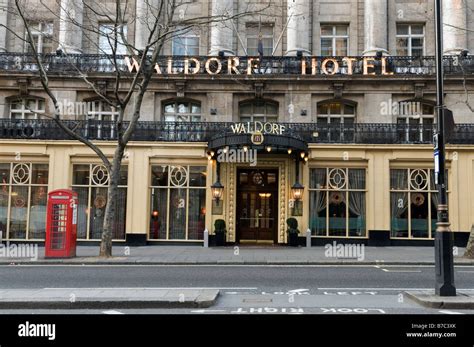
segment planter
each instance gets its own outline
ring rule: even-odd
[[[288,242],[289,246],[293,247],[297,247],[299,246],[298,241],[298,233],[289,233],[288,236]]]
[[[224,233],[217,233],[215,234],[216,246],[225,246],[226,240],[226,234]]]

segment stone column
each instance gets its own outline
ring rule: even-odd
[[[462,0],[443,0],[442,4],[443,32],[443,40],[444,54],[449,55],[457,55],[463,50],[467,50],[467,20],[466,1]]]
[[[83,4],[82,0],[61,0],[60,7],[61,5],[60,11],[59,46],[66,54],[82,54],[82,40],[83,8]]]
[[[368,56],[372,56],[376,54],[376,52],[381,51],[386,55],[388,54],[387,31],[388,24],[387,23],[388,13],[387,4],[387,0],[365,0],[364,5],[364,35],[365,33],[364,45],[365,49],[363,55]]]
[[[288,23],[287,30],[287,47],[286,56],[296,56],[298,51],[302,51],[304,55],[311,55],[310,44],[310,33],[311,29],[310,22],[310,0],[287,0],[287,19]]]
[[[230,21],[222,21],[220,22],[211,24],[210,33],[210,49],[209,53],[212,57],[218,55],[221,50],[226,55],[235,55],[233,48],[234,27]],[[232,16],[234,13],[234,0],[212,0],[211,16],[215,17],[224,16]]]
[[[7,4],[9,4],[5,1],[0,1],[0,24],[6,26],[7,24]],[[5,52],[6,52],[6,37],[7,31],[5,27],[1,26],[0,27],[0,53]]]

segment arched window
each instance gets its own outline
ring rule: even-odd
[[[32,97],[21,97],[10,100],[9,106],[10,104],[9,117],[11,119],[37,119],[39,115],[44,114],[45,112],[45,103],[44,99],[40,98]]]
[[[319,125],[338,124],[355,124],[356,108],[356,103],[349,101],[333,100],[335,101],[325,101],[318,103],[317,112],[317,122]]]
[[[175,100],[164,103],[163,108],[163,117],[164,121],[169,122],[200,122],[202,114],[201,113],[201,103],[194,101],[186,101]]]
[[[240,121],[245,122],[252,122],[256,121],[267,122],[278,122],[278,103],[272,101],[258,100],[254,100],[252,101],[244,102],[240,104],[239,111]]]
[[[402,101],[398,103],[398,109],[396,110],[397,122],[400,126],[401,140],[405,142],[424,142],[431,141],[433,135],[434,113],[434,109],[435,103],[428,100],[413,99],[411,100]]]

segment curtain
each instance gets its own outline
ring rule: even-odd
[[[406,227],[403,225],[399,225],[399,220],[402,214],[407,210],[408,206],[408,193],[400,192],[392,192],[390,196],[391,200],[391,222],[392,236],[397,236],[397,232],[402,230],[408,232],[408,223]],[[391,170],[391,189],[407,189],[407,170]],[[402,202],[400,205],[400,199]]]
[[[349,208],[351,212],[363,218],[365,215],[366,208],[365,203],[365,194],[362,192],[357,193],[355,192],[349,192]],[[349,180],[351,189],[365,189],[365,170],[357,169],[358,170],[349,169]]]
[[[326,208],[326,198],[327,192],[320,190],[311,190],[310,193],[310,227],[313,235],[326,235],[326,227],[325,216],[320,217],[320,213]],[[310,187],[315,188],[321,188],[325,185],[326,179],[326,169],[312,169],[310,175]]]

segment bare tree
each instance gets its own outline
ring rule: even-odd
[[[240,9],[238,13],[226,13],[218,15],[187,15],[186,10],[188,4],[180,0],[141,0],[145,7],[146,18],[135,16],[134,7],[126,0],[116,0],[112,11],[99,0],[70,0],[81,1],[85,10],[97,19],[112,23],[112,29],[105,32],[98,24],[90,26],[91,21],[84,25],[74,17],[74,12],[70,15],[61,6],[61,1],[57,0],[60,10],[67,14],[66,18],[62,17],[60,21],[67,21],[83,34],[90,44],[100,49],[96,39],[97,35],[106,36],[112,53],[107,55],[106,60],[112,67],[114,79],[112,91],[106,92],[100,89],[67,52],[61,52],[70,66],[75,70],[77,78],[88,86],[100,100],[117,110],[118,115],[113,124],[117,138],[113,156],[111,160],[99,146],[67,125],[61,115],[60,105],[50,84],[52,77],[46,67],[42,54],[38,54],[38,48],[33,37],[30,16],[33,9],[30,0],[15,0],[14,11],[25,27],[26,38],[7,28],[18,39],[24,40],[33,53],[38,69],[38,74],[42,87],[54,105],[54,114],[49,115],[60,128],[74,139],[89,147],[101,160],[109,172],[109,182],[100,249],[100,257],[112,257],[113,224],[117,217],[117,202],[120,171],[125,150],[134,132],[140,117],[140,110],[145,93],[154,73],[154,69],[165,44],[173,38],[187,31],[218,24],[233,26],[233,21],[243,16],[253,16],[271,7],[271,0],[249,3],[245,9]],[[135,20],[147,23],[143,47],[137,47],[129,41],[124,31],[125,23],[131,23]],[[130,63],[135,67],[124,72],[122,58],[117,53],[120,45],[125,46]],[[59,16],[57,9],[45,3],[45,0],[38,0],[44,10]],[[126,108],[131,116],[126,117]]]

